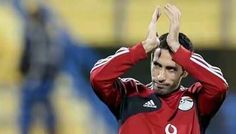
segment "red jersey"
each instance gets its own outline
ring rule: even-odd
[[[120,78],[124,73],[138,62],[148,57],[141,43],[137,43],[133,48],[120,48],[115,54],[104,59],[99,60],[92,69],[90,78],[93,89],[99,97],[109,108],[116,117],[120,124],[119,130],[119,134],[203,134],[211,119],[218,110],[224,100],[228,86],[228,85],[224,78],[220,69],[209,64],[198,54],[189,51],[181,46],[176,52],[172,54],[172,59],[181,66],[193,77],[198,81],[188,88],[180,86],[179,89],[166,96],[158,96],[150,85],[145,85],[134,79],[130,78]]]

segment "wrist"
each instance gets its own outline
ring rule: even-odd
[[[150,45],[149,44],[147,41],[143,41],[141,42],[146,53],[148,53],[153,50],[153,47]]]
[[[179,50],[180,44],[177,42],[172,42],[174,43],[170,43],[169,46],[173,53],[174,51],[174,53],[177,52],[178,48]]]
[[[141,42],[146,53],[148,53],[152,51],[159,46],[160,42],[158,38],[156,39],[151,39],[153,40],[148,39]]]

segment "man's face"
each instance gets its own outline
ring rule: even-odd
[[[154,53],[151,65],[151,73],[153,85],[153,89],[157,91],[158,94],[162,95],[166,95],[172,92],[176,89],[177,89],[184,74],[182,67],[173,61],[171,56],[168,50],[158,48]]]

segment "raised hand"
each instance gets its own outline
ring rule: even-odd
[[[160,13],[160,7],[157,7],[154,12],[152,18],[152,19],[149,25],[148,30],[147,36],[145,41],[142,42],[144,48],[146,52],[147,53],[158,47],[160,43],[160,41],[156,34],[156,30],[157,26],[155,25],[157,25],[157,21],[159,18],[161,14]]]
[[[169,33],[167,37],[167,42],[169,46],[173,52],[176,52],[180,46],[178,38],[179,38],[178,35],[179,37],[180,21],[181,13],[179,9],[176,6],[169,4],[165,5],[164,8],[165,13],[168,17],[170,22]]]

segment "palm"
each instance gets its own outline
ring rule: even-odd
[[[167,37],[167,42],[170,47],[173,51],[176,51],[180,45],[179,44],[178,38],[179,32],[180,19],[181,13],[178,8],[173,5],[167,4],[165,7],[165,12],[169,19],[170,23],[169,33]]]
[[[160,43],[159,39],[156,35],[157,21],[159,19],[160,15],[160,9],[161,8],[157,7],[154,12],[152,18],[152,19],[149,25],[148,30],[148,31],[146,39],[143,44],[144,44],[144,47],[147,52],[149,52],[157,47],[158,47],[158,46]]]

